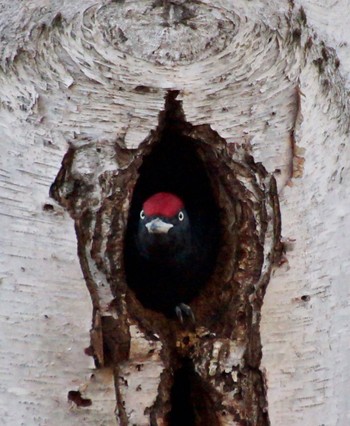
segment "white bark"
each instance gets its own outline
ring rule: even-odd
[[[112,373],[109,369],[95,370],[83,350],[89,343],[91,305],[76,253],[76,238],[72,221],[66,212],[48,197],[49,189],[57,174],[69,141],[78,147],[88,143],[106,148],[100,160],[86,164],[84,156],[77,171],[83,176],[115,170],[116,165],[107,147],[118,138],[123,139],[127,148],[136,148],[157,125],[166,89],[179,90],[187,121],[194,125],[208,124],[229,143],[249,145],[256,162],[261,161],[270,174],[275,172],[280,196],[283,234],[287,251],[284,263],[275,270],[267,289],[262,314],[263,367],[266,374],[271,425],[344,425],[350,422],[349,390],[350,376],[350,290],[346,279],[350,272],[349,251],[350,226],[349,155],[348,141],[349,121],[348,89],[350,82],[350,36],[348,26],[347,1],[318,3],[307,0],[295,2],[294,8],[287,2],[218,1],[194,4],[178,1],[168,11],[168,27],[163,27],[163,7],[150,7],[152,2],[104,2],[97,5],[92,1],[50,2],[35,0],[28,2],[2,0],[0,16],[1,49],[0,96],[1,156],[0,181],[1,213],[0,298],[0,371],[2,376],[0,403],[3,424],[50,425],[115,424],[115,395]],[[163,370],[158,358],[143,359],[142,346],[146,342],[134,324],[132,329],[131,364],[142,360],[145,365],[139,380],[135,374],[131,388]],[[137,424],[147,424],[142,408],[156,398],[158,381],[147,381],[148,401],[140,403],[137,392],[129,402],[130,393],[125,393],[126,405],[134,409],[129,418]],[[67,391],[79,390],[92,401],[91,407],[77,408],[67,402]],[[108,291],[100,295],[102,314],[107,314],[107,306],[112,297]],[[181,5],[187,4],[191,13],[186,18]],[[42,209],[45,204],[53,204],[53,210]]]
[[[348,284],[350,207],[349,192],[349,156],[346,114],[337,104],[337,100],[327,98],[319,92],[318,77],[312,67],[306,67],[301,74],[301,90],[303,94],[301,106],[303,121],[297,134],[298,146],[305,148],[305,166],[302,178],[293,182],[293,186],[284,189],[281,200],[281,207],[284,237],[291,240],[286,244],[292,248],[287,253],[288,263],[276,272],[269,285],[262,314],[262,331],[264,351],[263,363],[267,370],[271,423],[276,424],[309,424],[344,425],[350,422],[350,405],[347,397],[349,378],[348,364],[350,355],[349,302],[349,288]],[[301,296],[305,296],[311,300],[302,301]],[[286,417],[287,407],[291,416]]]

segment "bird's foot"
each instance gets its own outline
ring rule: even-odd
[[[182,325],[184,322],[184,314],[190,319],[193,324],[195,324],[195,317],[190,306],[186,304],[182,303],[181,303],[175,307],[175,312],[178,318]]]

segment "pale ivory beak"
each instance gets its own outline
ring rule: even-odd
[[[145,225],[147,229],[150,234],[154,233],[155,234],[166,234],[173,226],[174,225],[165,222],[158,218],[156,218],[151,221]]]

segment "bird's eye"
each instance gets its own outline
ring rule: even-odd
[[[140,214],[140,218],[143,219],[145,218],[145,214],[143,210],[141,210]]]
[[[178,219],[181,221],[185,220],[184,219],[184,214],[181,210],[178,215]]]

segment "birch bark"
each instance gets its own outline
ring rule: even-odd
[[[111,177],[132,165],[142,144],[158,126],[168,92],[175,90],[193,137],[218,143],[211,131],[224,139],[228,151],[247,153],[268,172],[266,178],[256,172],[254,189],[276,178],[281,214],[284,255],[275,266],[267,256],[272,246],[264,245],[264,273],[271,274],[262,306],[260,329],[263,356],[258,370],[266,383],[267,414],[272,425],[344,425],[350,422],[348,395],[350,379],[350,292],[347,280],[350,268],[349,253],[350,208],[348,135],[349,127],[350,38],[346,12],[349,2],[278,1],[154,2],[76,0],[68,2],[37,0],[26,2],[1,0],[0,5],[0,122],[1,128],[0,189],[1,240],[0,253],[0,375],[0,409],[3,425],[63,425],[164,424],[169,404],[162,377],[168,363],[162,357],[165,340],[148,339],[139,322],[127,315],[127,303],[114,311],[109,308],[115,296],[96,259],[107,247],[80,245],[80,263],[84,254],[87,267],[80,267],[73,217],[79,240],[89,242],[86,228],[80,228],[79,212],[104,205],[101,236],[108,234],[108,206],[100,201],[112,194],[126,217],[128,204],[118,197],[118,184],[123,192],[133,181],[112,181]],[[80,205],[55,202],[48,194],[69,149],[75,150],[65,194],[71,194],[70,183],[78,181],[94,185],[79,198]],[[128,341],[127,357],[113,352],[106,367],[97,369],[84,351],[93,341],[95,359],[101,364],[106,363],[100,335],[116,325],[124,331],[110,347],[123,347],[124,338]],[[220,348],[214,344],[208,360],[233,375],[233,367],[243,359],[240,345],[228,346],[225,366],[219,349],[227,344],[220,339]],[[93,403],[83,408],[66,399],[72,389]],[[221,409],[217,424],[239,424],[236,406],[224,418]],[[206,378],[206,367],[198,361],[197,370]],[[208,327],[194,336],[200,342]],[[234,175],[244,186],[243,178],[235,168]],[[229,406],[232,398],[228,394],[222,405]],[[199,319],[204,302],[197,303]],[[122,311],[126,315],[121,326],[118,322]],[[158,407],[150,417],[153,405]]]

